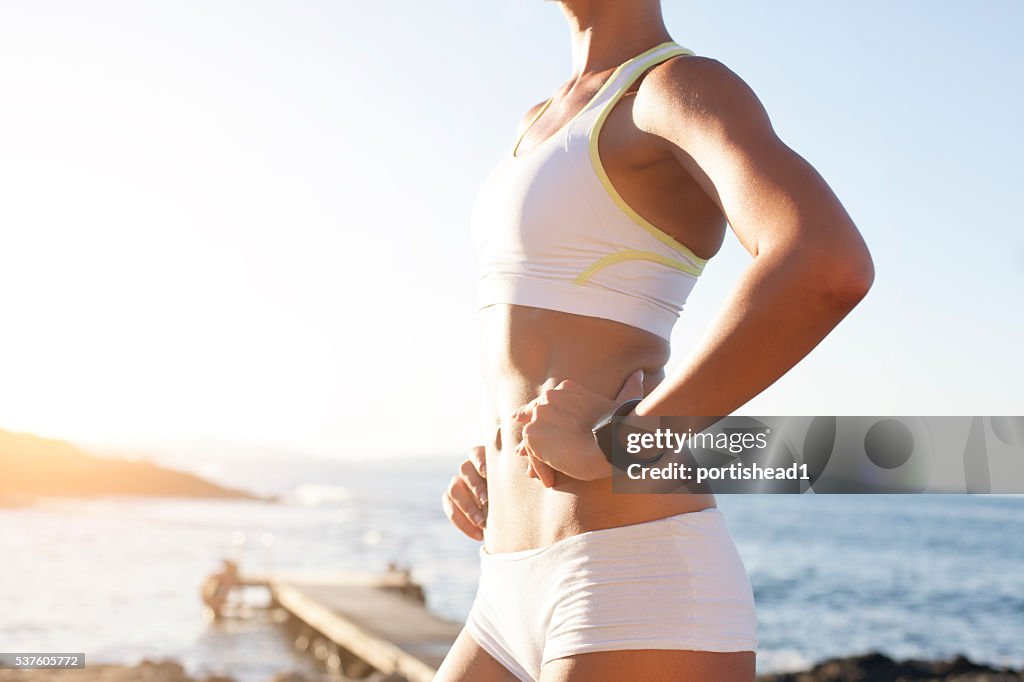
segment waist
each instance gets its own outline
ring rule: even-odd
[[[494,470],[488,457],[488,511],[484,543],[487,552],[502,553],[534,550],[585,534],[653,522],[666,518],[716,508],[714,495],[680,494],[625,494],[612,492],[610,479],[599,481],[573,481],[559,485],[554,489],[546,489],[534,479],[526,479],[534,488],[528,489],[520,485],[520,472],[509,474],[501,469]]]
[[[638,369],[645,370],[645,394],[662,380],[670,349],[667,341],[640,329],[605,319],[522,305],[497,304],[481,309],[479,318],[483,349],[485,383],[492,414],[496,420],[536,397],[541,386],[550,378],[571,379],[611,398],[617,394],[625,378]]]
[[[486,446],[488,481],[488,513],[485,541],[489,551],[508,552],[544,546],[581,533],[646,522],[716,506],[713,496],[684,494],[613,494],[611,480],[581,481],[559,474],[553,488],[546,488],[536,479],[529,478],[527,460],[513,452],[521,439],[521,426],[510,421],[509,414],[536,397],[540,387],[550,378],[570,379],[611,399],[617,395],[627,377],[640,368],[645,371],[644,394],[649,393],[664,377],[664,364],[668,357],[668,343],[647,332],[611,321],[522,306],[504,305],[485,308],[480,313],[485,351],[485,379],[494,422]]]
[[[648,537],[660,537],[672,532],[677,521],[705,525],[723,524],[723,518],[719,509],[713,505],[696,510],[669,515],[650,520],[617,526],[583,531],[561,539],[532,548],[512,551],[501,551],[489,549],[486,543],[480,547],[479,554],[484,561],[493,562],[515,561],[534,558],[546,554],[551,554],[598,542],[624,552],[630,551],[630,540]]]

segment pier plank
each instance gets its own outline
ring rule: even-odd
[[[444,620],[433,614],[420,602],[403,595],[388,585],[296,582],[271,580],[269,586],[276,601],[295,616],[341,647],[346,649],[384,673],[402,675],[414,682],[429,682],[461,629],[460,624]]]

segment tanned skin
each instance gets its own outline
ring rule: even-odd
[[[599,152],[610,180],[628,205],[704,259],[719,251],[728,225],[752,259],[705,336],[667,377],[668,342],[650,333],[613,321],[515,305],[492,305],[480,311],[487,394],[496,426],[491,441],[472,449],[442,498],[445,511],[456,526],[494,553],[541,547],[581,532],[644,522],[715,506],[713,495],[612,495],[610,467],[589,429],[624,399],[644,396],[636,415],[728,415],[776,381],[816,346],[865,296],[873,282],[873,264],[859,231],[833,192],[812,166],[778,138],[758,97],[741,78],[715,59],[681,55],[649,69],[612,110],[600,133]],[[659,0],[562,0],[559,4],[570,26],[574,73],[519,144],[518,155],[527,155],[584,107],[619,64],[671,38],[664,25]],[[718,653],[675,650],[637,650],[584,654],[551,661],[542,667],[542,682],[624,679],[748,682],[754,679],[754,652]],[[436,679],[481,682],[516,679],[462,631]],[[523,115],[520,133],[543,104]]]

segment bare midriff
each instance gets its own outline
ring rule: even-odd
[[[628,375],[643,368],[645,396],[664,378],[670,348],[667,341],[651,333],[613,321],[524,306],[499,304],[480,310],[485,384],[494,423],[493,437],[485,444],[488,494],[485,547],[489,553],[511,552],[546,546],[578,533],[639,523],[716,506],[713,495],[685,494],[614,494],[610,477],[586,482],[558,473],[553,488],[547,488],[537,479],[528,476],[528,459],[513,452],[521,439],[522,425],[511,421],[513,411],[537,397],[542,386],[551,378],[559,381],[570,379],[611,399],[617,395]]]

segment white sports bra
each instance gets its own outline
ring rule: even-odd
[[[621,64],[587,105],[556,133],[520,157],[515,155],[523,135],[550,105],[550,98],[484,181],[472,209],[471,229],[479,263],[478,305],[515,304],[613,320],[669,338],[675,322],[706,261],[628,207],[610,182],[599,157],[597,140],[604,120],[625,91],[646,70],[672,57],[694,53],[673,42],[665,42]]]

